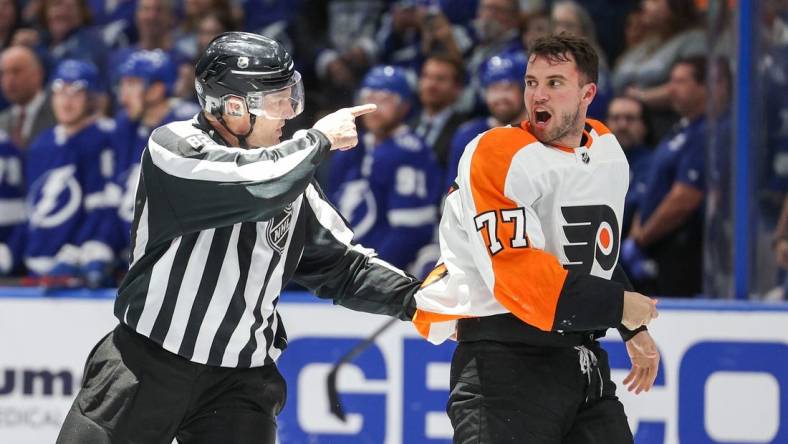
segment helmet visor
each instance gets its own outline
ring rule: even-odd
[[[88,90],[88,85],[86,81],[82,80],[69,81],[65,81],[61,79],[57,79],[52,82],[51,88],[54,93],[63,93],[66,95],[72,96],[80,92]]]
[[[288,84],[279,89],[275,90],[252,92],[248,93],[246,97],[246,103],[249,112],[257,116],[272,119],[291,119],[302,113],[304,106],[304,91],[300,73],[295,71]]]

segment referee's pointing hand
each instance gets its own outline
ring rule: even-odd
[[[313,128],[318,130],[325,134],[331,143],[332,149],[347,150],[357,145],[358,141],[358,135],[355,123],[355,118],[367,113],[374,112],[378,107],[374,104],[366,104],[347,108],[343,108],[322,118],[315,123]]]

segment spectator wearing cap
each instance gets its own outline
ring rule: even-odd
[[[463,83],[464,72],[461,61],[449,56],[436,54],[427,58],[422,67],[418,83],[418,96],[422,111],[409,123],[418,136],[422,138],[433,151],[441,167],[445,168],[447,164],[451,140],[456,129],[467,119],[466,115],[456,110],[455,105],[463,90]]]
[[[637,285],[653,285],[651,293],[666,296],[694,296],[701,291],[702,266],[703,208],[706,175],[705,160],[706,143],[709,136],[705,114],[707,101],[706,72],[706,60],[702,56],[678,60],[671,70],[669,90],[674,110],[682,117],[678,125],[659,142],[654,152],[648,176],[629,235],[622,247],[621,261]]]
[[[25,175],[29,213],[24,261],[30,273],[36,276],[81,278],[89,286],[108,285],[114,257],[111,246],[116,236],[114,220],[116,202],[108,192],[108,185],[113,173],[112,150],[112,121],[96,120],[98,70],[91,62],[68,59],[59,64],[53,76],[52,87],[52,107],[58,124],[45,131],[32,142],[26,154]]]
[[[0,81],[2,88],[3,94],[12,105],[0,114],[0,129],[6,132],[17,147],[23,150],[28,146],[29,142],[44,130],[51,127],[56,123],[48,95],[44,88],[44,68],[41,62],[32,49],[24,46],[12,46],[5,50],[0,57],[0,70],[2,74]]]
[[[489,114],[469,121],[460,126],[452,138],[447,172],[445,189],[449,188],[456,178],[459,162],[467,144],[478,135],[492,128],[509,125],[517,125],[526,118],[524,100],[524,80],[527,61],[524,53],[507,53],[492,57],[483,68],[481,78],[484,100]]]
[[[123,108],[116,118],[115,142],[116,174],[114,180],[121,196],[118,212],[123,228],[120,249],[127,247],[130,241],[131,224],[133,219],[134,196],[139,175],[139,162],[152,130],[173,121],[192,119],[199,111],[199,107],[193,103],[171,98],[177,77],[177,66],[166,52],[159,50],[139,50],[132,53],[129,57],[118,69],[120,79],[119,102]]]
[[[363,79],[358,96],[358,103],[374,103],[378,107],[376,112],[365,115],[362,120],[364,132],[356,149],[337,153],[332,162],[331,194],[341,213],[350,223],[355,234],[355,241],[376,250],[381,258],[403,269],[414,260],[417,251],[431,240],[436,222],[443,175],[430,148],[405,125],[405,118],[416,100],[402,68],[390,66],[376,66]]]
[[[653,149],[651,132],[647,115],[647,108],[640,102],[628,96],[620,96],[613,99],[609,104],[606,121],[607,126],[615,136],[624,151],[630,167],[630,178],[629,187],[625,201],[624,214],[621,233],[625,239],[631,227],[632,220],[645,191],[651,166]]]

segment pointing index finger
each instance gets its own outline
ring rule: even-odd
[[[347,108],[353,117],[356,117],[373,112],[377,109],[377,105],[373,104],[366,104]]]

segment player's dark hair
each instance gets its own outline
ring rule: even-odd
[[[692,76],[695,82],[699,84],[704,85],[706,81],[707,67],[707,60],[705,56],[691,56],[687,57],[681,58],[674,62],[671,69],[672,69],[679,65],[688,65],[692,70]]]
[[[578,72],[585,76],[587,82],[598,83],[599,58],[597,53],[589,42],[584,38],[570,35],[566,33],[548,36],[537,39],[529,50],[529,57],[534,56],[544,57],[552,62],[566,62],[571,60],[567,55],[571,55],[575,62]]]

